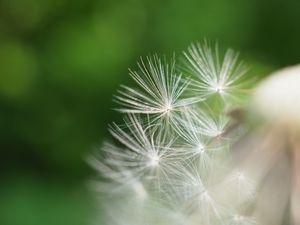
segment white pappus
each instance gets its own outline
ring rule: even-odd
[[[217,50],[212,51],[208,43],[192,45],[183,54],[186,58],[187,68],[176,67],[175,56],[169,61],[165,59],[161,60],[157,55],[141,60],[138,64],[138,70],[130,70],[130,75],[137,84],[137,88],[123,86],[115,100],[120,106],[116,108],[124,115],[124,123],[120,125],[112,124],[109,129],[114,141],[104,143],[100,156],[94,156],[89,159],[92,166],[101,174],[102,178],[96,187],[101,194],[101,215],[102,221],[95,224],[124,225],[167,225],[171,224],[186,225],[212,225],[233,224],[248,225],[257,223],[251,213],[251,202],[255,195],[255,186],[243,171],[233,172],[231,162],[230,152],[234,139],[225,133],[231,124],[231,119],[226,113],[227,105],[233,106],[232,99],[238,98],[242,88],[240,81],[244,80],[245,67],[239,63],[237,55],[231,50],[227,51],[222,61]],[[215,104],[210,98],[214,93],[224,104]],[[187,71],[192,71],[193,76],[189,77]],[[233,190],[238,193],[232,197]],[[230,200],[237,203],[231,205]]]

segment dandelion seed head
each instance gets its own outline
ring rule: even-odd
[[[236,211],[235,206],[245,203],[253,192],[251,179],[241,170],[235,173],[228,169],[226,161],[230,161],[226,154],[232,140],[226,137],[226,131],[230,124],[230,118],[226,117],[224,110],[215,110],[219,98],[229,103],[228,97],[234,97],[236,92],[241,88],[240,82],[245,72],[244,67],[239,63],[237,54],[231,50],[227,51],[224,57],[220,57],[217,48],[213,51],[208,44],[190,46],[184,54],[189,64],[188,70],[193,72],[193,78],[187,78],[190,73],[176,66],[175,58],[169,61],[156,55],[139,61],[137,70],[130,70],[130,75],[136,84],[136,88],[122,86],[115,99],[119,106],[118,110],[125,116],[123,124],[113,123],[109,128],[113,141],[105,143],[102,149],[103,157],[94,157],[91,163],[96,170],[101,173],[108,185],[102,185],[102,192],[109,197],[109,201],[102,201],[109,220],[106,224],[113,225],[151,225],[155,224],[164,225],[174,224],[178,225],[215,224],[221,225],[238,224],[242,217],[230,218]],[[228,204],[228,195],[233,200],[238,199],[238,203],[225,210]],[[215,102],[213,98],[207,101],[213,95],[218,98]]]

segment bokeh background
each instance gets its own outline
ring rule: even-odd
[[[241,52],[241,56],[251,68],[250,74],[259,78],[265,76],[274,69],[300,62],[300,0],[294,0],[183,0],[19,0],[0,0],[0,158],[0,225],[80,225],[91,224],[95,210],[93,196],[88,190],[87,181],[94,176],[94,172],[86,165],[84,158],[108,136],[106,131],[107,123],[113,120],[119,120],[120,116],[112,110],[112,96],[121,83],[129,84],[128,67],[135,68],[135,63],[140,57],[154,53],[179,54],[192,42],[205,38],[218,41],[223,48],[231,47]]]

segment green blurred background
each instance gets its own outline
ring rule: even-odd
[[[112,96],[121,83],[130,83],[128,76],[128,67],[135,67],[135,62],[139,57],[153,53],[180,54],[190,43],[205,38],[216,40],[224,47],[231,47],[240,51],[242,57],[252,69],[250,74],[261,78],[276,68],[300,62],[300,0],[275,0],[271,1],[253,0],[163,0],[117,0],[0,0],[0,138],[1,142],[0,173],[0,225],[79,225],[90,224],[95,212],[93,198],[87,187],[87,182],[94,174],[84,161],[84,157],[96,147],[107,136],[106,125],[113,120],[118,120],[120,116],[112,110]]]

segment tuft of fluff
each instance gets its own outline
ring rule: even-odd
[[[193,44],[183,53],[187,60],[187,66],[191,74],[195,75],[195,80],[191,83],[191,88],[194,93],[207,98],[214,95],[218,95],[226,104],[231,99],[239,100],[240,94],[245,92],[244,86],[246,85],[245,79],[245,75],[248,70],[248,67],[244,65],[244,63],[238,60],[239,54],[230,49],[227,50],[224,57],[220,57],[218,46],[217,43],[214,50],[211,48],[207,41],[202,44],[199,43]]]
[[[232,129],[234,122],[227,114],[226,109],[233,106],[240,93],[244,93],[241,83],[245,78],[245,67],[238,60],[238,55],[231,50],[226,51],[224,58],[219,56],[218,47],[214,52],[206,42],[202,45],[198,43],[190,46],[184,54],[186,68],[178,67],[174,56],[170,61],[160,59],[157,55],[143,59],[138,64],[138,70],[130,70],[130,75],[137,85],[137,88],[123,86],[115,100],[119,105],[118,109],[124,116],[124,124],[112,124],[109,129],[114,140],[103,144],[102,151],[96,156],[90,157],[89,162],[101,174],[102,179],[95,183],[96,190],[100,192],[101,222],[95,224],[124,225],[211,225],[249,225],[257,223],[251,211],[256,192],[256,185],[246,171],[232,164],[230,154],[232,150],[232,145],[240,135],[242,129]],[[218,103],[221,98],[222,104]]]

